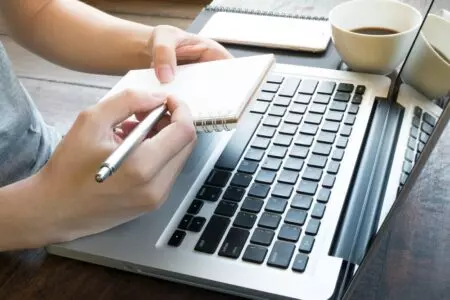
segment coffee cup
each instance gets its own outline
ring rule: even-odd
[[[404,60],[422,22],[422,16],[418,10],[411,6],[395,0],[354,0],[340,4],[333,8],[329,15],[333,43],[343,62],[353,71],[386,75],[395,70]]]
[[[416,90],[432,100],[445,96],[450,90],[450,21],[440,16],[430,14],[423,27],[415,45],[411,51],[410,57],[406,60],[401,76],[403,81],[416,89]]]

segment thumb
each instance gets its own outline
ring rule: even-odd
[[[154,29],[150,46],[152,51],[153,63],[155,69],[156,75],[160,82],[165,83],[169,82],[173,80],[175,75],[175,70],[177,63],[176,53],[176,49],[178,37],[177,29],[165,26],[161,26]]]

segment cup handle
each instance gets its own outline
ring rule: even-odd
[[[444,18],[450,21],[450,11],[443,9],[442,10],[442,14],[443,18]]]

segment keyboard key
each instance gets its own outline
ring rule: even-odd
[[[292,142],[293,138],[291,135],[278,134],[278,135],[273,142],[276,145],[282,146],[289,147]]]
[[[324,114],[326,110],[327,106],[322,104],[313,103],[310,107],[310,112],[316,113],[319,114]]]
[[[228,218],[216,215],[213,215],[209,221],[203,232],[194,249],[198,251],[211,254],[215,252],[227,228],[230,223],[230,219]]]
[[[327,94],[329,95],[333,94],[334,90],[335,90],[336,84],[335,82],[325,81],[326,82],[321,82],[321,83],[318,88],[317,93],[323,94]]]
[[[309,104],[311,100],[311,96],[309,95],[299,94],[299,96],[298,94],[294,100],[295,103],[305,104]]]
[[[243,261],[244,261],[261,264],[264,260],[266,256],[268,251],[267,248],[262,247],[254,245],[248,245],[243,255]]]
[[[303,180],[304,179],[315,181],[320,181],[323,172],[322,169],[313,167],[307,167],[304,172],[302,176]]]
[[[313,141],[314,137],[309,135],[303,134],[299,134],[297,138],[294,143],[297,145],[306,146],[311,146]]]
[[[330,100],[330,96],[322,94],[316,94],[313,99],[314,104],[315,103],[324,104],[328,104]]]
[[[350,99],[351,94],[349,93],[341,92],[337,92],[334,96],[334,98],[333,98],[335,101],[348,102]]]
[[[322,183],[322,187],[323,186],[327,188],[332,188],[334,184],[335,180],[335,175],[327,174],[326,174]]]
[[[272,116],[268,116],[264,119],[263,124],[264,125],[274,127],[278,127],[281,121],[281,119],[280,117]]]
[[[269,138],[257,137],[253,140],[251,147],[262,149],[267,149],[267,148],[269,145],[271,140]]]
[[[301,194],[312,195],[314,195],[316,192],[318,185],[316,182],[307,180],[301,180],[301,181],[297,189],[297,192]]]
[[[318,81],[316,80],[306,79],[301,82],[298,91],[298,93],[313,95],[315,91],[318,84]]]
[[[241,207],[241,210],[244,211],[255,213],[259,213],[264,203],[264,201],[263,200],[254,198],[246,197]]]
[[[223,243],[221,248],[217,255],[232,258],[238,258],[240,255],[244,247],[246,242],[249,235],[249,231],[248,230],[232,227],[229,231]]]
[[[276,176],[276,172],[267,170],[260,170],[257,175],[255,179],[255,181],[261,183],[271,184],[273,183]]]
[[[289,106],[290,102],[291,102],[291,98],[289,97],[277,96],[272,104],[277,105],[272,107],[273,108],[277,106],[279,107],[283,107],[285,109],[283,110],[285,113],[286,109],[285,107]]]
[[[285,96],[292,97],[294,96],[300,83],[300,80],[296,78],[294,78],[290,77],[292,78],[287,78],[284,83],[279,92],[279,95]]]
[[[362,95],[360,95],[356,94],[356,96],[355,94],[351,102],[354,104],[361,104],[362,102],[362,97],[363,99]]]
[[[267,126],[265,126],[263,124],[257,133],[257,136],[269,138],[272,138],[274,135],[276,131],[276,128]]]
[[[355,94],[363,95],[365,93],[366,87],[363,85],[358,85],[355,91]]]
[[[269,246],[271,243],[273,239],[274,235],[274,231],[268,229],[260,228],[255,228],[255,229],[251,238],[251,243],[265,246]]]
[[[296,125],[290,124],[286,124],[286,123],[280,128],[279,132],[283,134],[292,135],[293,135],[297,132],[298,126]]]
[[[401,176],[400,181],[400,185],[401,185],[403,186],[406,182],[408,178],[408,175],[406,173],[402,173]]]
[[[257,183],[253,183],[253,184],[248,193],[248,196],[260,198],[266,198],[270,190],[270,186],[268,185]]]
[[[327,203],[331,194],[331,190],[327,188],[321,188],[317,196],[317,201],[324,203]]]
[[[267,112],[269,105],[269,103],[267,102],[260,101],[256,101],[253,105],[251,112],[255,113],[264,114]]]
[[[216,214],[228,217],[233,217],[238,207],[238,203],[224,200],[221,201],[220,201],[214,212]]]
[[[243,160],[240,165],[238,169],[238,172],[248,173],[249,174],[253,174],[255,173],[257,169],[259,164],[256,162],[255,161]]]
[[[258,217],[254,214],[246,212],[242,212],[242,211],[238,213],[234,221],[233,226],[240,227],[248,229],[251,229],[255,223],[257,218]]]
[[[229,186],[225,192],[223,196],[223,199],[230,200],[237,202],[240,202],[242,199],[246,191],[244,188],[233,186]]]
[[[292,242],[296,242],[299,240],[301,232],[301,228],[297,226],[285,224],[283,224],[278,234],[278,239]]]
[[[430,136],[424,132],[421,132],[420,135],[419,140],[420,138],[420,141],[426,144],[428,141]]]
[[[322,130],[330,132],[337,133],[339,130],[340,124],[339,122],[329,121],[325,121],[323,125]]]
[[[286,107],[278,106],[272,106],[269,112],[269,115],[273,116],[282,117],[285,115],[286,111]]]
[[[423,120],[427,123],[433,127],[435,127],[436,123],[436,121],[435,117],[434,117],[427,112],[426,111],[423,115]]]
[[[305,223],[307,216],[307,212],[305,211],[293,208],[290,208],[286,215],[284,221],[286,222],[285,223],[297,225],[301,226]]]
[[[410,134],[410,136],[414,138],[415,140],[418,137],[419,133],[419,129],[415,127],[411,127]],[[423,123],[421,124],[425,124],[427,123]]]
[[[272,192],[272,196],[284,198],[290,198],[291,194],[292,196],[293,186],[291,185],[289,185],[281,183],[277,183],[273,189]]]
[[[225,187],[231,175],[231,173],[230,172],[214,169],[213,169],[209,175],[207,181],[206,179],[206,184],[213,186],[221,187]]]
[[[305,270],[309,259],[307,255],[300,253],[296,255],[292,268],[294,271],[299,272],[304,272]]]
[[[194,216],[187,214],[185,215],[184,215],[179,224],[178,227],[180,229],[186,230],[188,227],[190,223]]]
[[[306,123],[318,125],[322,122],[322,115],[311,113],[307,115],[306,115],[304,120],[305,122]]]
[[[352,93],[354,89],[354,85],[353,84],[345,83],[340,83],[338,86],[337,92],[338,91],[343,92]]]
[[[188,215],[189,214],[195,215],[199,213],[203,205],[203,201],[199,200],[195,199],[197,200],[193,200],[193,201],[189,207],[187,211]]]
[[[273,93],[266,92],[262,92],[258,95],[257,100],[261,101],[265,101],[270,102],[273,100],[275,94]]]
[[[276,83],[281,84],[283,82],[284,78],[284,77],[280,75],[270,74],[267,78],[267,80],[265,81],[272,83]]]
[[[331,144],[333,144],[335,142],[336,134],[328,132],[322,131],[321,131],[317,139],[317,141],[324,143]]]
[[[331,145],[319,142],[317,142],[314,147],[312,152],[315,154],[328,156],[331,152]]]
[[[420,107],[416,106],[415,106],[413,111],[414,115],[420,118],[422,115],[423,111]]]
[[[284,158],[286,155],[288,148],[284,146],[277,146],[275,145],[274,147],[273,145],[268,153],[268,156],[271,157],[280,158]]]
[[[334,151],[332,156],[332,160],[341,161],[343,158],[344,154],[344,150],[342,149],[336,148]]]
[[[306,158],[309,152],[309,148],[307,147],[294,145],[292,148],[290,154],[289,152],[289,156],[297,158]]]
[[[181,230],[175,230],[175,231],[172,235],[168,242],[168,245],[171,246],[176,247],[180,246],[183,240],[186,235],[186,232]]]
[[[350,136],[352,129],[352,127],[348,125],[343,125],[340,133],[341,135],[346,137]]]
[[[308,106],[304,104],[302,104],[294,103],[294,104],[290,106],[289,111],[293,113],[302,114],[304,114],[306,111]]]
[[[423,148],[424,150],[425,145],[424,143],[419,141],[417,148],[417,151],[421,153],[422,151],[423,153]]]
[[[249,114],[244,118],[242,120],[242,126],[238,126],[235,130],[235,132],[217,161],[216,166],[217,168],[229,170],[234,170],[236,167],[242,155],[259,124],[262,116],[255,114]]]
[[[337,141],[336,143],[336,147],[345,149],[348,143],[348,138],[343,136],[340,136]]]
[[[333,101],[330,106],[330,110],[344,112],[347,108],[347,104],[344,102]]]
[[[309,253],[311,252],[314,245],[314,241],[315,241],[314,237],[309,235],[305,235],[302,239],[300,244],[299,249],[300,252]]]
[[[342,121],[344,114],[341,112],[333,111],[329,111],[327,114],[325,119],[329,121],[333,121],[340,122]]]
[[[285,199],[275,197],[271,197],[267,202],[266,207],[265,205],[265,210],[271,212],[278,213],[282,214],[284,212],[287,205],[287,200]]]
[[[262,227],[275,230],[278,226],[281,220],[281,215],[265,212],[261,215],[261,216],[257,226]]]
[[[344,124],[349,125],[354,125],[356,118],[356,116],[354,115],[348,114],[346,117],[345,122],[344,120]]]
[[[330,163],[329,163],[327,172],[331,174],[337,174],[338,172],[340,167],[340,163],[336,161],[330,161]]]
[[[291,207],[305,210],[309,210],[311,206],[313,199],[311,196],[300,194],[296,194],[292,200],[291,205]]]
[[[308,162],[308,166],[316,167],[319,168],[323,168],[326,166],[327,160],[328,160],[326,156],[318,155],[315,154],[311,155]],[[333,152],[337,153],[335,152],[339,149],[337,149]]]
[[[426,133],[426,134],[431,135],[433,131],[433,127],[429,124],[425,122],[423,122],[421,126],[421,130]]]
[[[300,130],[300,133],[311,135],[316,135],[317,132],[319,127],[317,125],[307,124],[303,124]]]
[[[269,83],[265,83],[262,88],[261,90],[266,92],[270,92],[275,93],[279,90],[279,86],[281,86],[279,84]]]
[[[303,117],[302,115],[294,113],[289,113],[286,117],[284,121],[286,123],[298,125],[300,124]]]
[[[403,165],[403,172],[405,172],[408,176],[411,173],[413,166],[410,162],[406,161],[405,161]]]
[[[312,211],[311,214],[312,217],[315,218],[321,219],[323,217],[325,210],[325,205],[322,203],[316,203],[314,206]]]
[[[187,228],[188,231],[196,232],[200,232],[203,227],[203,226],[206,222],[206,218],[202,217],[194,217],[189,224]]]
[[[308,223],[306,228],[305,233],[311,235],[317,235],[318,231],[320,227],[320,221],[316,219],[310,219]]]
[[[206,186],[202,186],[197,195],[197,198],[200,199],[214,202],[218,200],[221,193],[222,193],[222,189],[218,187]]]
[[[410,149],[406,149],[405,155],[405,159],[409,161],[410,162],[414,162],[415,154],[414,156],[414,151],[413,151]]]
[[[257,162],[261,161],[265,153],[266,152],[262,149],[253,148],[249,148],[249,149],[246,154],[244,158],[248,160],[259,161]]]
[[[304,163],[305,162],[301,159],[290,157],[286,160],[286,161],[284,165],[284,169],[296,171],[300,172],[303,167]]]
[[[266,158],[263,165],[262,166],[263,170],[264,169],[275,171],[278,171],[281,165],[282,161],[281,159],[275,158]]]
[[[415,150],[416,146],[416,141],[413,137],[409,137],[407,146],[412,150]]]
[[[289,265],[293,255],[295,249],[295,245],[290,243],[280,241],[276,241],[270,255],[268,259],[267,265],[279,268],[286,269],[287,269]]]
[[[295,171],[285,170],[287,169],[283,170],[278,178],[278,182],[294,185],[296,182],[299,176],[299,173]]]
[[[351,104],[348,111],[349,114],[357,114],[359,110],[359,106],[354,104]]]

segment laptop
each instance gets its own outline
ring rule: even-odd
[[[244,117],[235,130],[228,132],[199,134],[197,145],[175,184],[166,202],[157,210],[102,233],[47,247],[48,253],[91,263],[253,299],[339,299],[354,276],[371,245],[396,203],[406,196],[410,177],[421,170],[414,166],[426,160],[433,147],[430,141],[438,139],[449,118],[448,96],[431,99],[402,81],[403,70],[418,39],[420,29],[403,63],[391,77],[278,63],[258,89]],[[429,0],[425,16],[438,8]]]

